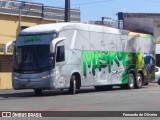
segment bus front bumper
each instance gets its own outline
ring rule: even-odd
[[[17,90],[20,89],[50,89],[53,87],[49,85],[51,85],[51,78],[42,78],[32,79],[34,78],[30,79],[24,79],[20,78],[22,79],[18,78],[14,77],[13,79],[12,77],[12,81],[13,89]]]

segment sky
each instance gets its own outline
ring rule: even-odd
[[[81,15],[81,22],[85,22],[92,21],[101,20],[103,16],[104,17],[109,17],[116,20],[118,19],[116,14],[119,12],[140,13],[160,13],[160,0],[70,0],[71,2],[71,9],[80,9]],[[37,3],[41,3],[47,6],[62,7],[64,8],[65,4],[65,0],[20,0],[23,1],[28,1]]]

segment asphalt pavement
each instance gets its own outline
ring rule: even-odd
[[[89,111],[147,111],[151,113],[153,111],[160,111],[160,86],[155,83],[151,83],[147,86],[143,86],[143,88],[139,89],[127,90],[129,89],[120,89],[119,87],[115,87],[111,90],[105,91],[97,91],[92,87],[88,87],[82,88],[78,91],[76,95],[70,95],[68,94],[68,90],[59,90],[43,91],[43,94],[40,96],[35,96],[33,90],[0,90],[0,111],[82,111],[80,112]],[[122,117],[122,118],[112,116],[114,117],[108,117],[107,116],[107,120],[110,119],[116,120],[119,119],[126,120],[124,119],[135,120],[135,119],[142,120],[149,120],[152,118],[150,117]],[[64,119],[70,120],[72,119],[81,120],[86,119],[85,117],[66,117],[60,116],[55,118],[53,118],[59,120]],[[94,114],[87,118],[87,120],[91,120],[106,119],[106,118],[100,117],[91,117],[96,115]],[[159,119],[158,117],[154,117],[154,119]],[[43,120],[44,118],[37,118],[37,119],[41,119]],[[46,119],[53,119],[51,118],[45,118]]]

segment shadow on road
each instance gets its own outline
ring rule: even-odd
[[[69,94],[67,89],[63,89],[65,90],[44,90],[42,94],[42,95],[39,96],[35,95],[33,90],[5,90],[1,92],[0,90],[0,100],[18,98],[23,98],[21,99],[28,97],[41,97],[54,96],[69,95],[71,94]],[[93,88],[95,87],[83,88],[82,86],[82,89],[76,91],[78,92],[75,94],[84,94],[100,92],[107,92],[122,91],[128,92],[131,90],[127,89],[123,89],[117,86],[114,87],[114,88],[110,90],[105,90],[97,91]],[[144,86],[140,89],[132,89],[134,90],[138,91],[136,90],[146,89],[147,87],[148,86]]]

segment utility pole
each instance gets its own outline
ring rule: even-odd
[[[102,17],[102,25],[104,25],[104,21],[105,17]]]
[[[70,22],[70,0],[65,0],[65,22]]]
[[[25,2],[24,1],[20,3],[19,8],[19,34],[21,31],[21,11],[25,5]]]

